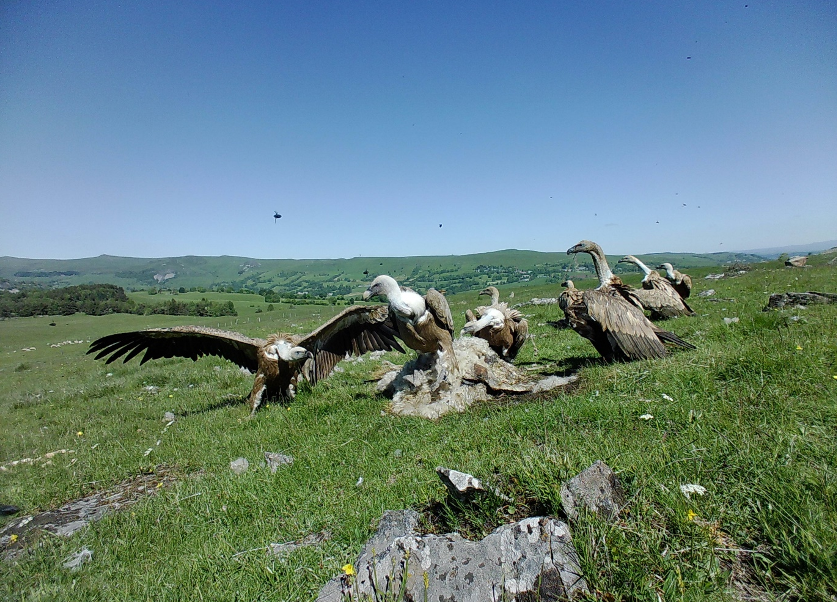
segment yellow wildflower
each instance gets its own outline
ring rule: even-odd
[[[798,346],[797,344],[796,348],[799,352],[800,351],[804,349],[799,345]]]
[[[347,564],[342,567],[343,572],[347,575],[351,576],[356,574],[354,568],[352,564]]]
[[[12,534],[10,537],[10,543],[15,543],[18,539],[18,535],[16,534]]]
[[[687,513],[687,520],[691,521],[695,520],[694,519],[697,515],[693,510],[689,509]]]
[[[84,435],[83,431],[78,431],[77,434],[78,437],[82,437]]]

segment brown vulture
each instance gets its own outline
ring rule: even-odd
[[[674,287],[676,291],[680,294],[681,298],[685,299],[689,297],[692,289],[692,279],[687,275],[673,269],[673,267],[671,263],[666,262],[659,265],[657,269],[664,269],[666,273],[666,278]]]
[[[395,327],[386,306],[351,306],[306,336],[273,333],[267,340],[247,337],[238,333],[197,326],[158,328],[108,335],[95,340],[87,353],[97,353],[95,359],[107,358],[105,363],[110,363],[124,356],[123,364],[145,350],[140,365],[151,359],[182,357],[194,360],[206,355],[214,355],[228,360],[255,373],[255,382],[248,400],[252,416],[263,401],[274,399],[293,399],[295,383],[301,375],[313,385],[330,374],[335,365],[348,354],[358,355],[371,351],[403,350],[395,339]]]
[[[450,358],[449,367],[458,371],[458,366],[453,348],[454,325],[450,308],[444,296],[434,288],[430,288],[424,296],[406,287],[400,287],[395,279],[387,275],[378,275],[363,294],[363,299],[379,296],[386,296],[389,304],[390,314],[394,319],[398,335],[407,346],[421,353],[429,353],[438,352],[441,359],[446,356]]]
[[[467,322],[460,334],[468,333],[486,340],[491,348],[502,358],[509,362],[513,361],[527,338],[528,332],[528,323],[519,311],[509,308],[506,302],[499,302],[499,292],[496,287],[490,286],[479,292],[480,296],[485,295],[491,297],[491,306],[478,306],[479,319],[470,309],[466,313]]]
[[[593,242],[585,240],[567,250],[568,254],[585,252],[591,255],[600,285],[594,290],[566,289],[559,298],[559,304],[566,316],[572,329],[591,342],[600,354],[608,361],[627,361],[666,357],[664,342],[687,348],[695,348],[675,334],[658,328],[646,317],[638,300],[627,286],[611,272],[601,247]]]
[[[644,309],[650,311],[652,320],[665,319],[686,315],[691,316],[695,313],[684,301],[670,282],[651,269],[635,256],[629,255],[619,259],[619,263],[630,263],[636,265],[645,274],[642,282],[642,288],[633,290],[634,295],[639,299]]]

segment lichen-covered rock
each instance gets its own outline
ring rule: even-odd
[[[459,368],[457,373],[438,366],[438,354],[433,353],[423,354],[408,362],[399,370],[386,373],[378,383],[377,390],[392,398],[390,409],[393,414],[417,416],[434,419],[452,411],[461,412],[474,403],[487,400],[496,395],[535,393],[564,386],[574,381],[576,376],[565,377],[551,376],[539,379],[518,369],[498,356],[482,338],[466,337],[454,340],[453,346]]]
[[[790,258],[785,261],[785,266],[790,267],[805,267],[807,260],[807,256],[796,256]]]
[[[608,465],[599,460],[573,478],[562,483],[560,494],[564,511],[571,520],[577,520],[580,506],[584,508],[607,519],[613,519],[625,503],[624,492],[617,476]]]
[[[770,295],[767,306],[763,309],[766,311],[773,309],[781,309],[788,305],[793,306],[800,305],[805,306],[809,305],[837,303],[837,294],[831,293],[809,292],[786,292],[784,293],[776,293]]]
[[[536,517],[501,526],[481,541],[469,541],[457,534],[421,536],[415,533],[418,515],[410,510],[384,513],[378,532],[365,545],[355,566],[356,575],[350,586],[345,578],[334,578],[321,591],[317,602],[340,602],[344,596],[352,595],[352,599],[385,598],[404,587],[403,600],[443,600],[449,602],[481,602],[489,600],[518,599],[561,600],[569,600],[577,593],[588,593],[567,525],[552,518]]]

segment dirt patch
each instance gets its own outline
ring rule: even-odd
[[[160,465],[151,472],[142,474],[123,481],[109,489],[92,493],[82,498],[71,501],[56,509],[21,517],[11,521],[0,530],[0,555],[6,560],[12,559],[19,554],[44,531],[54,535],[69,537],[92,522],[99,520],[110,512],[124,509],[164,488],[170,487],[181,475],[172,467]]]

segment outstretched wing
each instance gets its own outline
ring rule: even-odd
[[[87,353],[97,353],[95,360],[106,358],[106,363],[110,363],[124,356],[123,364],[145,350],[145,354],[140,363],[159,358],[182,357],[194,360],[206,355],[214,355],[228,360],[253,372],[258,370],[257,350],[267,341],[247,337],[238,333],[196,326],[168,327],[107,335],[94,341]]]
[[[646,278],[643,282],[643,288],[633,290],[632,294],[639,299],[644,309],[652,311],[652,319],[655,315],[665,318],[670,318],[685,315],[693,315],[694,313],[681,297],[672,284],[666,279],[659,276],[653,278],[653,275]]]
[[[429,288],[425,296],[425,302],[428,308],[442,327],[449,331],[453,337],[454,329],[454,324],[452,314],[448,303],[444,295],[434,288]]]
[[[311,351],[315,358],[306,367],[305,376],[313,384],[329,375],[336,364],[348,354],[360,355],[372,351],[389,351],[395,349],[403,353],[405,352],[395,338],[397,331],[386,305],[364,306],[357,305],[348,308],[296,343]]]
[[[583,299],[589,316],[600,325],[611,344],[616,356],[625,359],[634,360],[666,357],[666,349],[657,336],[652,324],[646,317],[640,308],[635,306],[616,293],[610,294],[602,291],[592,290],[583,292]]]

